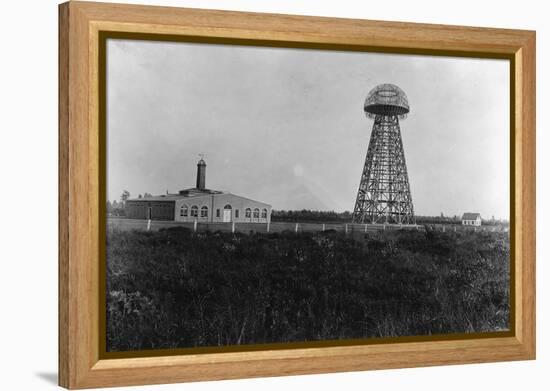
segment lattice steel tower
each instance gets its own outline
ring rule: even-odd
[[[374,119],[374,123],[359,187],[352,220],[357,223],[415,224],[415,219],[400,129],[399,120],[404,119],[409,111],[409,105],[405,93],[398,87],[392,84],[380,84],[370,91],[364,103],[364,110],[368,118]]]

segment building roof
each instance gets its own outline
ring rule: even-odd
[[[207,189],[192,188],[188,188],[188,189],[179,190],[178,195],[189,197],[199,195],[222,194],[225,192],[215,190]]]
[[[224,194],[220,191],[211,190],[207,189],[201,190],[194,188],[182,190],[175,194],[166,194],[149,197],[135,198],[129,199],[126,201],[173,201],[181,199],[189,198],[208,195],[215,194]]]
[[[204,188],[205,173],[205,169],[201,170],[197,169],[197,187],[184,189],[175,194],[166,194],[154,196],[128,199],[129,202],[171,202],[189,199],[195,199],[201,197],[206,197],[216,195],[231,195],[270,207],[270,205],[262,202],[251,200],[251,199],[239,196],[226,192]],[[202,156],[197,165],[200,166],[207,166]]]
[[[127,202],[140,201],[138,202],[145,201],[174,201],[178,199],[183,198],[182,197],[176,194],[165,194],[167,195],[161,195],[148,197],[136,198],[128,199],[126,200]]]
[[[254,200],[227,192],[211,190],[206,189],[203,191],[194,188],[180,191],[179,194],[172,194],[160,195],[144,198],[146,197],[129,199],[127,201],[135,202],[139,202],[162,201],[171,202],[179,200],[192,199],[208,196],[215,195],[228,195],[233,196],[270,207],[271,205],[263,202]]]
[[[241,198],[255,203],[264,205],[265,206],[271,207],[271,205],[267,203],[255,200],[245,197],[241,196],[231,193],[223,193],[225,194]]]
[[[481,218],[480,213],[473,213],[467,212],[463,214],[462,219],[463,220],[476,220],[478,217]]]

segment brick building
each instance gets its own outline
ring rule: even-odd
[[[127,199],[125,209],[127,218],[136,219],[167,220],[190,222],[196,221],[201,222],[243,222],[266,223],[270,222],[271,216],[271,205],[233,194],[206,188],[206,163],[202,158],[197,165],[197,172],[196,187],[182,190],[175,194],[169,194],[143,198]]]

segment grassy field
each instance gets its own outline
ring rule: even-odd
[[[349,235],[337,232],[264,234],[194,233],[181,227],[157,232],[109,232],[107,243],[107,350],[113,351],[324,340],[492,331],[509,329],[509,234],[499,232],[457,233],[394,231]]]

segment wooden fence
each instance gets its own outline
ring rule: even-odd
[[[367,224],[323,223],[305,223],[283,222],[261,223],[231,222],[227,223],[207,222],[185,222],[115,218],[107,218],[107,230],[150,230],[154,231],[162,228],[179,227],[184,227],[196,232],[211,231],[251,233],[257,232],[262,233],[272,233],[289,231],[292,232],[307,232],[334,231],[348,233],[364,233],[373,231],[388,230],[407,229],[424,230],[424,226],[414,225]]]
[[[364,233],[377,231],[407,229],[425,231],[425,230],[443,232],[507,232],[509,227],[497,226],[482,226],[478,227],[447,224],[411,225],[383,224],[321,223],[305,223],[283,222],[260,223],[232,222],[227,223],[203,222],[185,222],[115,218],[107,218],[107,230],[120,230],[124,231],[133,230],[148,230],[155,231],[162,228],[179,227],[184,227],[196,232],[213,231],[251,233],[278,233],[287,231],[294,232],[309,232],[334,231],[348,233]]]

